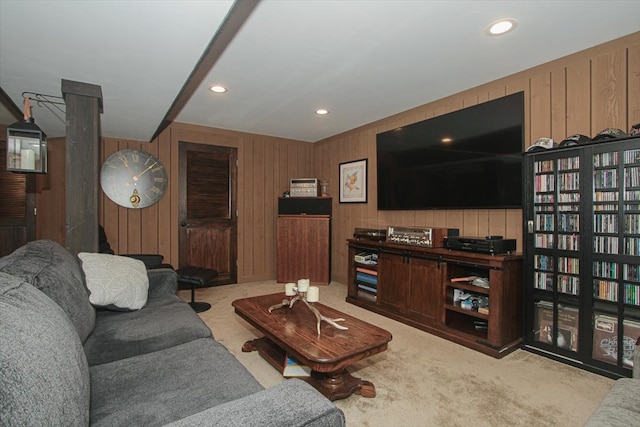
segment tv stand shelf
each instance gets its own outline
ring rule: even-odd
[[[518,254],[492,255],[449,250],[441,248],[427,248],[391,243],[350,239],[349,244],[348,302],[393,319],[497,358],[501,358],[520,346],[522,338],[522,256]],[[455,298],[456,293],[487,306],[482,308],[474,307],[463,307]],[[481,277],[489,280],[489,288],[475,285],[472,280],[455,282],[451,279]],[[376,261],[375,265],[356,261],[356,255],[371,255]]]

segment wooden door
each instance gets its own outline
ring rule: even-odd
[[[188,265],[218,270],[217,284],[237,283],[237,182],[237,148],[180,142],[179,153],[179,261],[180,268]]]

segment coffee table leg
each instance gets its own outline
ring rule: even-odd
[[[331,373],[321,373],[313,371],[311,377],[304,379],[322,393],[326,397],[332,401],[346,398],[350,396],[354,393],[366,398],[372,398],[376,396],[375,386],[371,382],[354,377],[345,368],[343,370]]]
[[[321,373],[313,370],[310,377],[301,377],[300,379],[304,380],[310,384],[319,391],[326,397],[332,401],[347,398],[353,394],[358,394],[366,398],[372,398],[376,396],[375,385],[370,382],[353,376],[345,369],[330,373]],[[247,341],[242,347],[242,352],[247,352],[258,351],[260,355],[280,372],[283,372],[286,352],[278,347],[265,337]]]
[[[258,339],[254,339],[256,340],[251,340],[244,343],[242,347],[242,352],[251,352],[259,350]]]

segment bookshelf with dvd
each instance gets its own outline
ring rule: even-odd
[[[525,348],[611,377],[629,376],[631,372],[629,355],[640,332],[640,153],[640,138],[636,137],[528,153],[525,157],[525,201],[524,205],[525,253]]]

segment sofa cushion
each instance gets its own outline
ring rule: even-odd
[[[615,381],[610,391],[604,397],[599,405],[590,417],[584,427],[625,427],[637,425],[640,415],[640,380],[627,378],[622,378]]]
[[[19,277],[39,289],[59,305],[68,315],[76,329],[81,340],[84,341],[93,329],[95,322],[95,310],[89,302],[88,291],[84,283],[84,276],[78,260],[68,251],[57,243],[50,240],[39,240],[30,242],[19,248],[11,254],[0,259],[0,270]]]
[[[346,425],[344,413],[312,386],[303,380],[297,379],[289,379],[257,393],[216,406],[183,419],[171,423],[166,427],[187,427],[204,426],[227,427],[283,427],[333,427]]]
[[[90,383],[87,363],[78,334],[65,312],[52,300],[34,287],[17,277],[0,272],[0,420],[3,425],[51,425],[80,426],[89,424]]]
[[[110,363],[91,367],[91,407],[92,425],[98,426],[137,425],[151,426],[162,425],[196,413],[211,407],[261,391],[264,389],[224,346],[211,339],[206,338],[193,341],[163,350]]]
[[[80,252],[78,256],[82,262],[82,268],[85,274],[87,286],[90,292],[89,300],[93,305],[127,311],[140,309],[146,304],[149,286],[146,265],[141,261],[133,258],[108,254]]]
[[[93,332],[84,344],[86,355],[90,366],[106,363],[121,359],[155,351],[200,338],[211,337],[211,331],[206,325],[195,313],[191,307],[176,295],[166,295],[162,298],[154,298],[141,310],[130,312],[118,312],[103,310],[97,312],[96,326]]]

